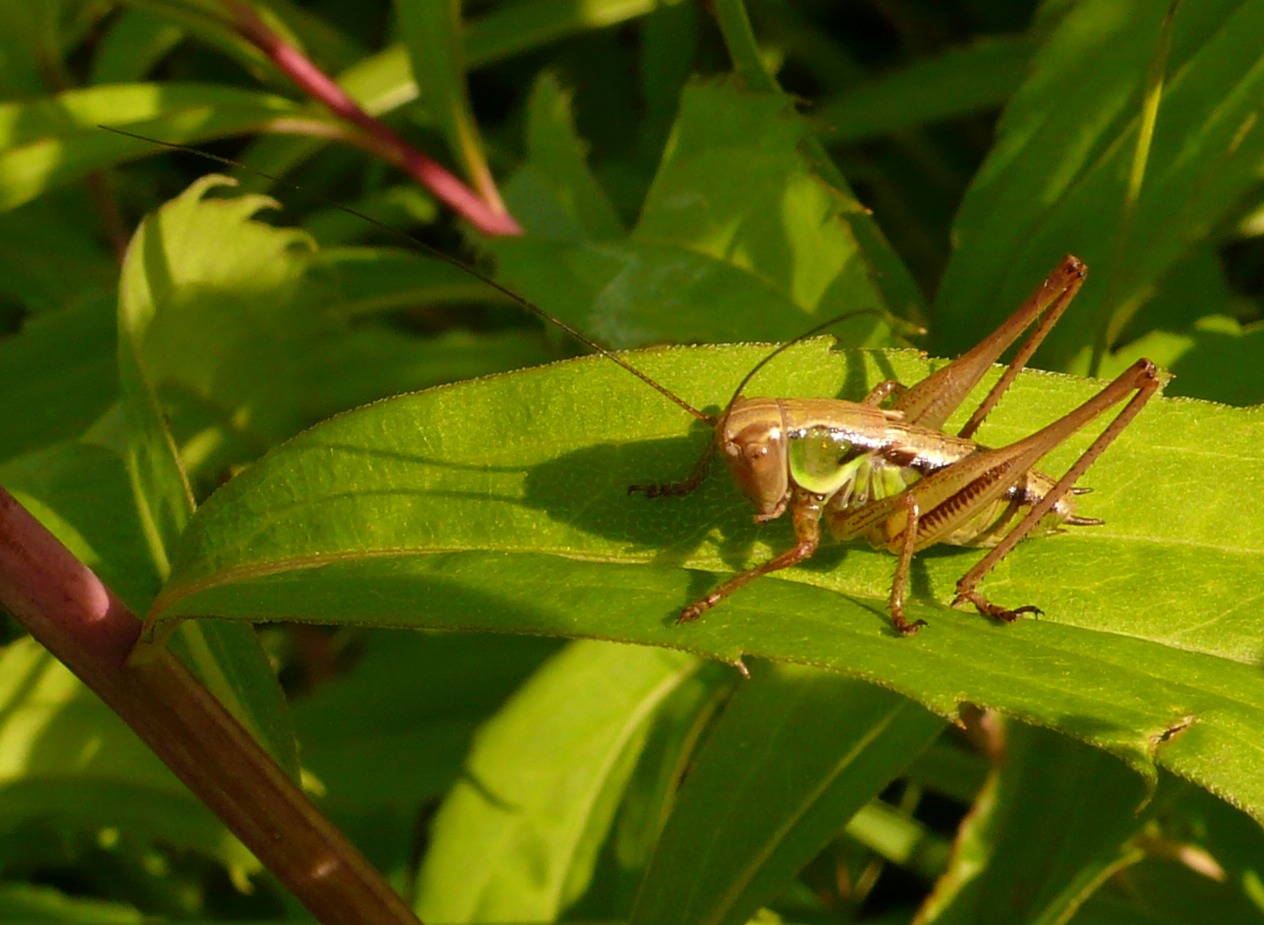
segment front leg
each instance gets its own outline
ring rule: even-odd
[[[711,441],[686,479],[677,482],[634,484],[628,486],[627,494],[644,493],[648,498],[669,497],[682,497],[691,493],[698,487],[706,475],[715,451],[715,442]]]
[[[820,539],[820,520],[822,512],[822,498],[795,487],[789,506],[791,511],[797,542],[795,546],[777,555],[760,565],[740,573],[721,585],[705,597],[685,608],[676,622],[681,623],[694,621],[702,614],[745,585],[763,575],[792,566],[810,557],[818,547]]]

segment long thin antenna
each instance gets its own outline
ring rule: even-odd
[[[821,332],[845,319],[865,314],[873,314],[883,316],[883,312],[873,308],[866,308],[849,311],[833,317],[815,326],[776,348],[760,360],[746,375],[740,382],[725,407],[729,408],[739,398],[751,379],[767,364],[781,353],[801,342]]]
[[[694,417],[713,426],[716,420],[697,409],[607,348],[603,346],[566,322],[552,315],[529,299],[474,268],[403,231],[350,206],[338,202],[315,191],[310,191],[329,206],[356,217],[407,242],[411,247],[421,250],[471,275],[544,320],[551,323],[594,352],[612,361]],[[187,145],[152,138],[107,125],[98,125],[101,129],[160,147],[189,154],[239,170],[248,172],[295,190],[307,192],[301,185],[231,159]]]

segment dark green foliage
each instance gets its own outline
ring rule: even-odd
[[[160,633],[183,621],[172,644],[288,770],[306,770],[320,805],[433,922],[596,921],[743,923],[762,909],[784,921],[1055,922],[1253,922],[1264,912],[1264,684],[1259,589],[1264,549],[1264,337],[1259,307],[1264,7],[1248,0],[1197,0],[1175,9],[1151,0],[790,4],[527,0],[472,5],[459,23],[441,2],[267,4],[266,18],[375,115],[485,194],[497,187],[523,236],[483,237],[379,159],[328,138],[350,130],[299,92],[214,2],[14,3],[0,23],[0,480]],[[698,408],[717,409],[768,348],[831,316],[858,310],[834,335],[795,346],[758,375],[750,394],[858,398],[883,377],[915,382],[944,356],[965,350],[1013,310],[1067,251],[1090,263],[1088,284],[1032,365],[1062,373],[1025,373],[978,436],[1002,445],[1058,418],[1143,354],[1176,377],[1086,476],[1082,511],[1107,525],[1020,545],[982,585],[1001,604],[1038,604],[1049,616],[1003,628],[946,604],[977,552],[932,549],[914,562],[909,611],[930,624],[916,639],[896,638],[884,611],[895,559],[862,547],[829,548],[801,567],[763,579],[684,628],[673,616],[724,577],[790,544],[788,524],[757,526],[719,467],[685,500],[627,497],[628,483],[683,477],[710,435],[681,411],[600,356],[532,368],[580,350],[477,278],[329,206],[347,201],[491,276],[614,349]],[[0,654],[0,922],[298,920],[284,892],[98,701],[27,638]],[[296,189],[249,175],[198,179],[208,165],[97,127],[104,122],[171,142],[203,143],[300,185]],[[1045,461],[1059,473],[1092,438],[1084,433]]]

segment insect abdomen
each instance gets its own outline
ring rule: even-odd
[[[976,514],[944,537],[941,541],[953,545],[985,548],[995,546],[1055,484],[1054,480],[1042,473],[1031,471],[1024,474],[1018,483],[990,503],[983,505]],[[1071,498],[1065,497],[1056,503],[1049,513],[1036,524],[1028,535],[1041,536],[1058,532],[1065,523],[1090,523],[1074,517]]]

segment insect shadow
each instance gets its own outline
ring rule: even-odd
[[[688,473],[714,434],[705,424],[697,423],[679,438],[600,443],[560,455],[528,470],[521,501],[560,522],[624,546],[631,555],[653,552],[650,563],[663,568],[681,567],[697,557],[704,544],[712,543],[721,568],[695,571],[685,600],[702,594],[715,583],[715,571],[737,572],[796,542],[789,518],[756,525],[750,506],[737,490],[721,462],[714,461],[698,489],[683,497],[653,498],[629,494],[628,485],[670,480]],[[824,390],[826,395],[863,396],[872,385],[875,365],[880,379],[897,377],[887,355],[878,352],[839,350],[842,388]],[[825,544],[815,557],[800,564],[800,571],[824,575],[841,567],[848,556],[866,548],[863,543]],[[929,594],[930,581],[921,563],[914,563],[911,580],[915,593]],[[875,615],[886,621],[884,608],[875,606]],[[712,406],[706,411],[717,416],[722,409]],[[677,613],[672,613],[664,621],[674,623]],[[749,391],[761,392],[758,381]]]
[[[626,545],[630,553],[658,550],[651,562],[666,567],[682,565],[711,537],[725,566],[734,569],[748,565],[753,546],[761,540],[778,550],[795,542],[788,517],[760,526],[753,522],[752,511],[719,461],[714,459],[699,489],[683,497],[650,499],[628,493],[629,485],[671,481],[687,474],[715,435],[713,429],[696,420],[691,427],[682,421],[682,435],[674,438],[600,443],[560,455],[528,470],[522,501],[560,522]],[[897,377],[888,357],[881,352],[842,347],[828,352],[839,361],[835,368],[841,376],[830,389],[811,388],[822,397],[860,398],[868,392],[874,377],[891,379]],[[761,375],[745,390],[749,393],[782,394],[787,384],[783,375],[778,382],[761,382]],[[705,411],[717,419],[723,408],[710,405]]]

